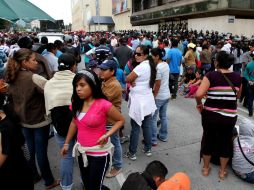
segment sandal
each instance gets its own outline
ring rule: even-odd
[[[204,168],[203,166],[202,171],[202,175],[206,177],[209,175],[211,168],[210,167],[208,168]]]
[[[53,182],[54,183],[48,186],[46,186],[46,190],[49,190],[55,187],[60,185],[60,180],[58,180],[60,179],[56,180]]]
[[[220,169],[218,175],[221,180],[224,180],[226,178],[227,174],[227,172],[226,171],[222,171]]]

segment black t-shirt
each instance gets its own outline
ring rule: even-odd
[[[145,172],[144,173],[134,172],[136,173],[131,173],[127,178],[125,182],[124,182],[122,187],[121,190],[156,190],[157,188],[155,182],[154,182],[152,177]]]
[[[192,73],[190,74],[186,72],[185,76],[184,74],[185,80],[184,82],[187,83],[189,83],[190,80],[194,80],[196,77],[195,73]]]
[[[5,190],[10,189],[25,189],[30,190],[34,189],[33,186],[33,180],[32,173],[28,165],[23,153],[22,147],[24,144],[24,138],[20,126],[17,126],[7,117],[0,121],[0,127],[1,139],[0,144],[2,148],[2,154],[6,155],[7,158],[0,169],[0,185],[1,189]]]

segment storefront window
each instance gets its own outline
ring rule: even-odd
[[[234,8],[250,9],[252,8],[253,10],[254,6],[254,1],[252,0],[229,0],[229,7]]]

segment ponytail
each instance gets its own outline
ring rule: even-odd
[[[22,62],[25,60],[29,60],[31,57],[33,53],[31,50],[23,48],[19,49],[21,50],[16,51],[13,55],[13,57],[10,57],[8,61],[6,70],[5,77],[6,82],[10,83],[14,81],[16,79],[20,69],[21,69],[22,65]]]

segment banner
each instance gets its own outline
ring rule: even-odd
[[[128,10],[128,5],[127,7],[128,3],[128,0],[112,0],[112,14],[116,14],[124,12]]]

